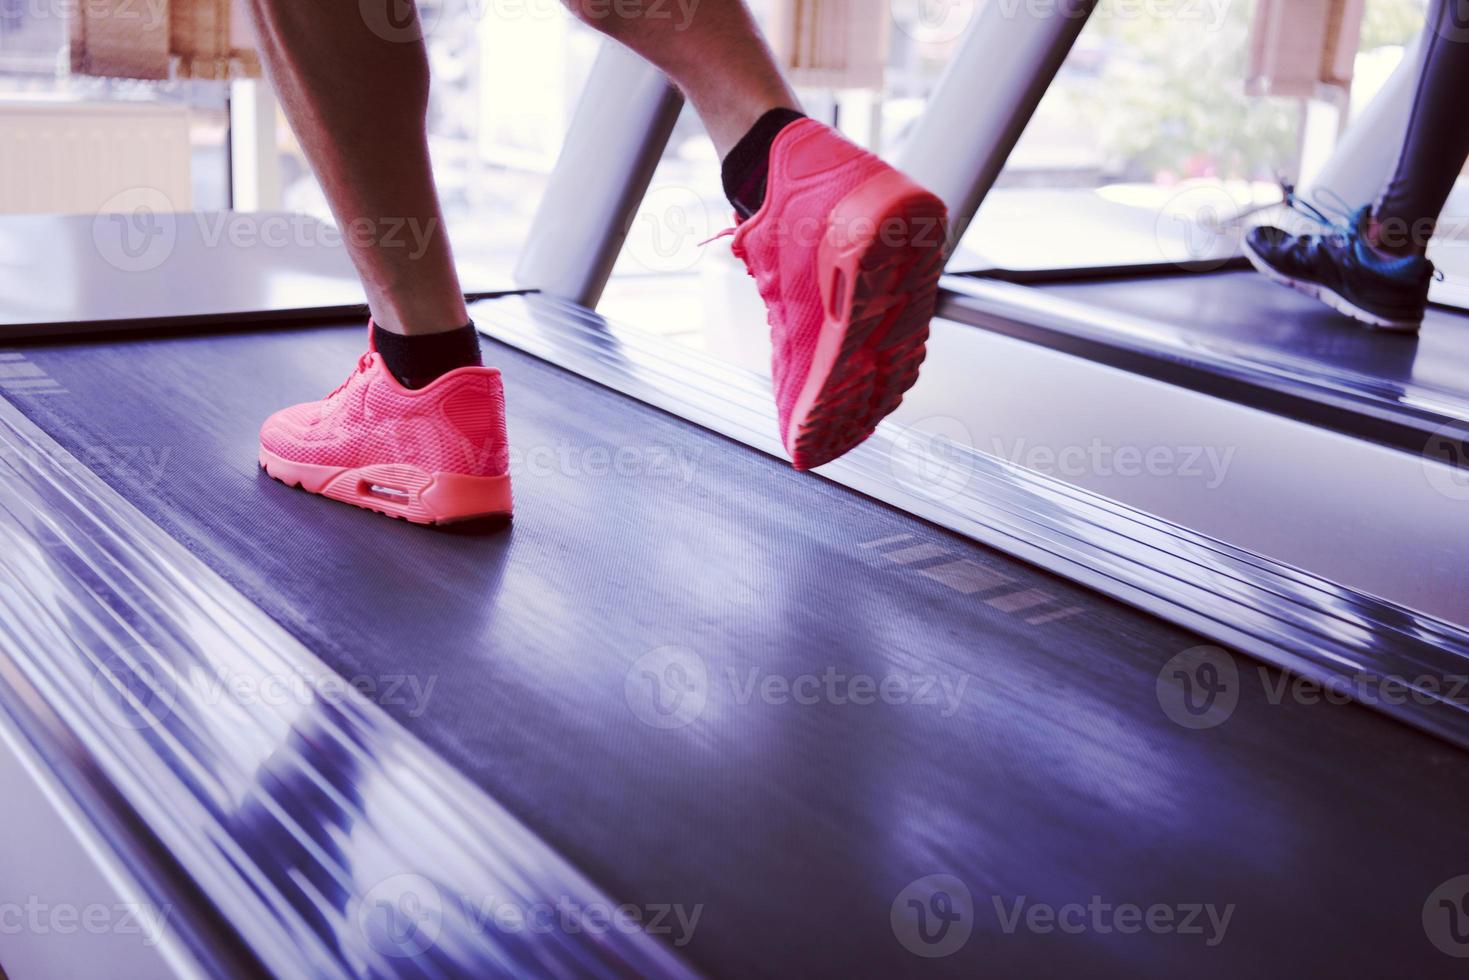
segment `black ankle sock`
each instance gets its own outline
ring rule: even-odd
[[[777,136],[785,127],[798,120],[806,118],[804,114],[789,108],[776,108],[763,115],[725,158],[722,167],[723,186],[728,199],[742,218],[748,218],[757,212],[764,203],[769,167],[770,150]]]
[[[443,375],[457,368],[482,365],[477,332],[472,323],[446,332],[409,336],[391,333],[373,324],[373,343],[388,369],[403,386],[412,389],[424,388]]]

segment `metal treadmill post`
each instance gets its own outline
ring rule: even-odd
[[[522,286],[593,308],[599,302],[636,210],[643,199],[683,105],[683,97],[655,67],[624,47],[605,40],[593,67],[515,271],[515,281]]]
[[[966,37],[931,96],[927,108],[898,156],[898,166],[940,196],[950,208],[951,243],[958,243],[1096,6],[1096,0],[1062,0],[1044,12],[1027,12],[1026,5],[991,3],[979,5]]]

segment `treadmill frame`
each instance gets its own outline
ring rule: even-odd
[[[1323,370],[1321,364],[1272,351],[1268,359],[1222,338],[1208,344],[1182,337],[1165,323],[1083,304],[993,276],[945,276],[938,315],[1189,389],[1300,420],[1455,467],[1469,468],[1469,401],[1436,389],[1386,382],[1372,376],[1344,370]]]
[[[405,873],[504,882],[505,894],[598,895],[595,890],[496,805],[354,691],[340,691],[316,657],[0,399],[0,462],[24,459],[0,514],[19,588],[0,594],[0,699],[39,753],[65,759],[70,791],[97,804],[90,812],[136,875],[189,912],[193,954],[214,973],[246,976],[259,970],[336,972],[329,947],[304,910],[282,896],[219,813],[217,779],[264,770],[242,747],[208,737],[220,721],[188,689],[189,672],[270,671],[300,679],[314,695],[297,718],[246,709],[239,731],[273,732],[300,725],[335,748],[333,757],[288,759],[302,777],[350,810]],[[905,457],[904,433],[886,424],[875,439],[822,475],[1285,668],[1332,684],[1361,673],[1384,679],[1456,675],[1469,661],[1469,635],[1449,625],[1344,589],[977,452],[963,456],[970,480],[957,498],[924,495],[894,478]],[[651,67],[608,44],[599,59],[518,271],[519,282],[549,296],[489,301],[476,307],[485,333],[767,452],[777,452],[765,382],[725,365],[615,328],[588,311],[599,297],[682,103]],[[1064,20],[1017,17],[996,26],[988,4],[946,75],[902,160],[916,175],[935,184],[952,206],[956,233],[967,225],[1096,3],[1078,0]],[[169,721],[128,730],[97,721],[95,709],[97,677],[110,676],[125,691],[155,691],[165,678]],[[1469,713],[1463,704],[1417,690],[1391,713],[1469,748]],[[270,842],[291,841],[320,861],[315,873],[334,878],[340,872],[261,781],[243,784],[264,795]],[[1010,98],[988,102],[959,167],[942,158],[955,133],[943,120],[956,104],[970,111],[977,78]],[[644,975],[683,975],[687,969],[669,951],[640,935],[611,937],[615,955]],[[524,965],[528,949],[451,927],[449,947],[475,964]],[[406,850],[394,839],[394,821],[420,810],[426,793],[440,805],[427,815],[450,845]],[[382,788],[372,802],[341,800],[331,758],[345,758]],[[587,946],[566,942],[534,952],[574,971],[600,962]],[[76,620],[92,624],[114,644],[106,665],[71,631]],[[360,934],[349,905],[328,922],[338,938]],[[159,625],[161,638],[144,642],[131,623]],[[404,781],[405,759],[419,778]],[[60,594],[73,606],[48,606]],[[996,85],[996,63],[1009,78]]]

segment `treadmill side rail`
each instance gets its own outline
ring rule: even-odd
[[[1469,457],[1469,401],[1461,393],[1413,380],[1391,380],[1272,349],[1260,349],[1222,337],[1205,339],[1177,331],[1164,322],[1079,303],[1041,290],[992,278],[955,275],[944,277],[939,312],[945,317],[1194,390],[1262,408],[1460,468]]]

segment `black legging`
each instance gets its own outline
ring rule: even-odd
[[[1425,248],[1469,153],[1469,123],[1464,102],[1469,94],[1469,3],[1464,0],[1436,0],[1429,11],[1423,42],[1427,48],[1399,161],[1374,210],[1380,243],[1391,248]]]

